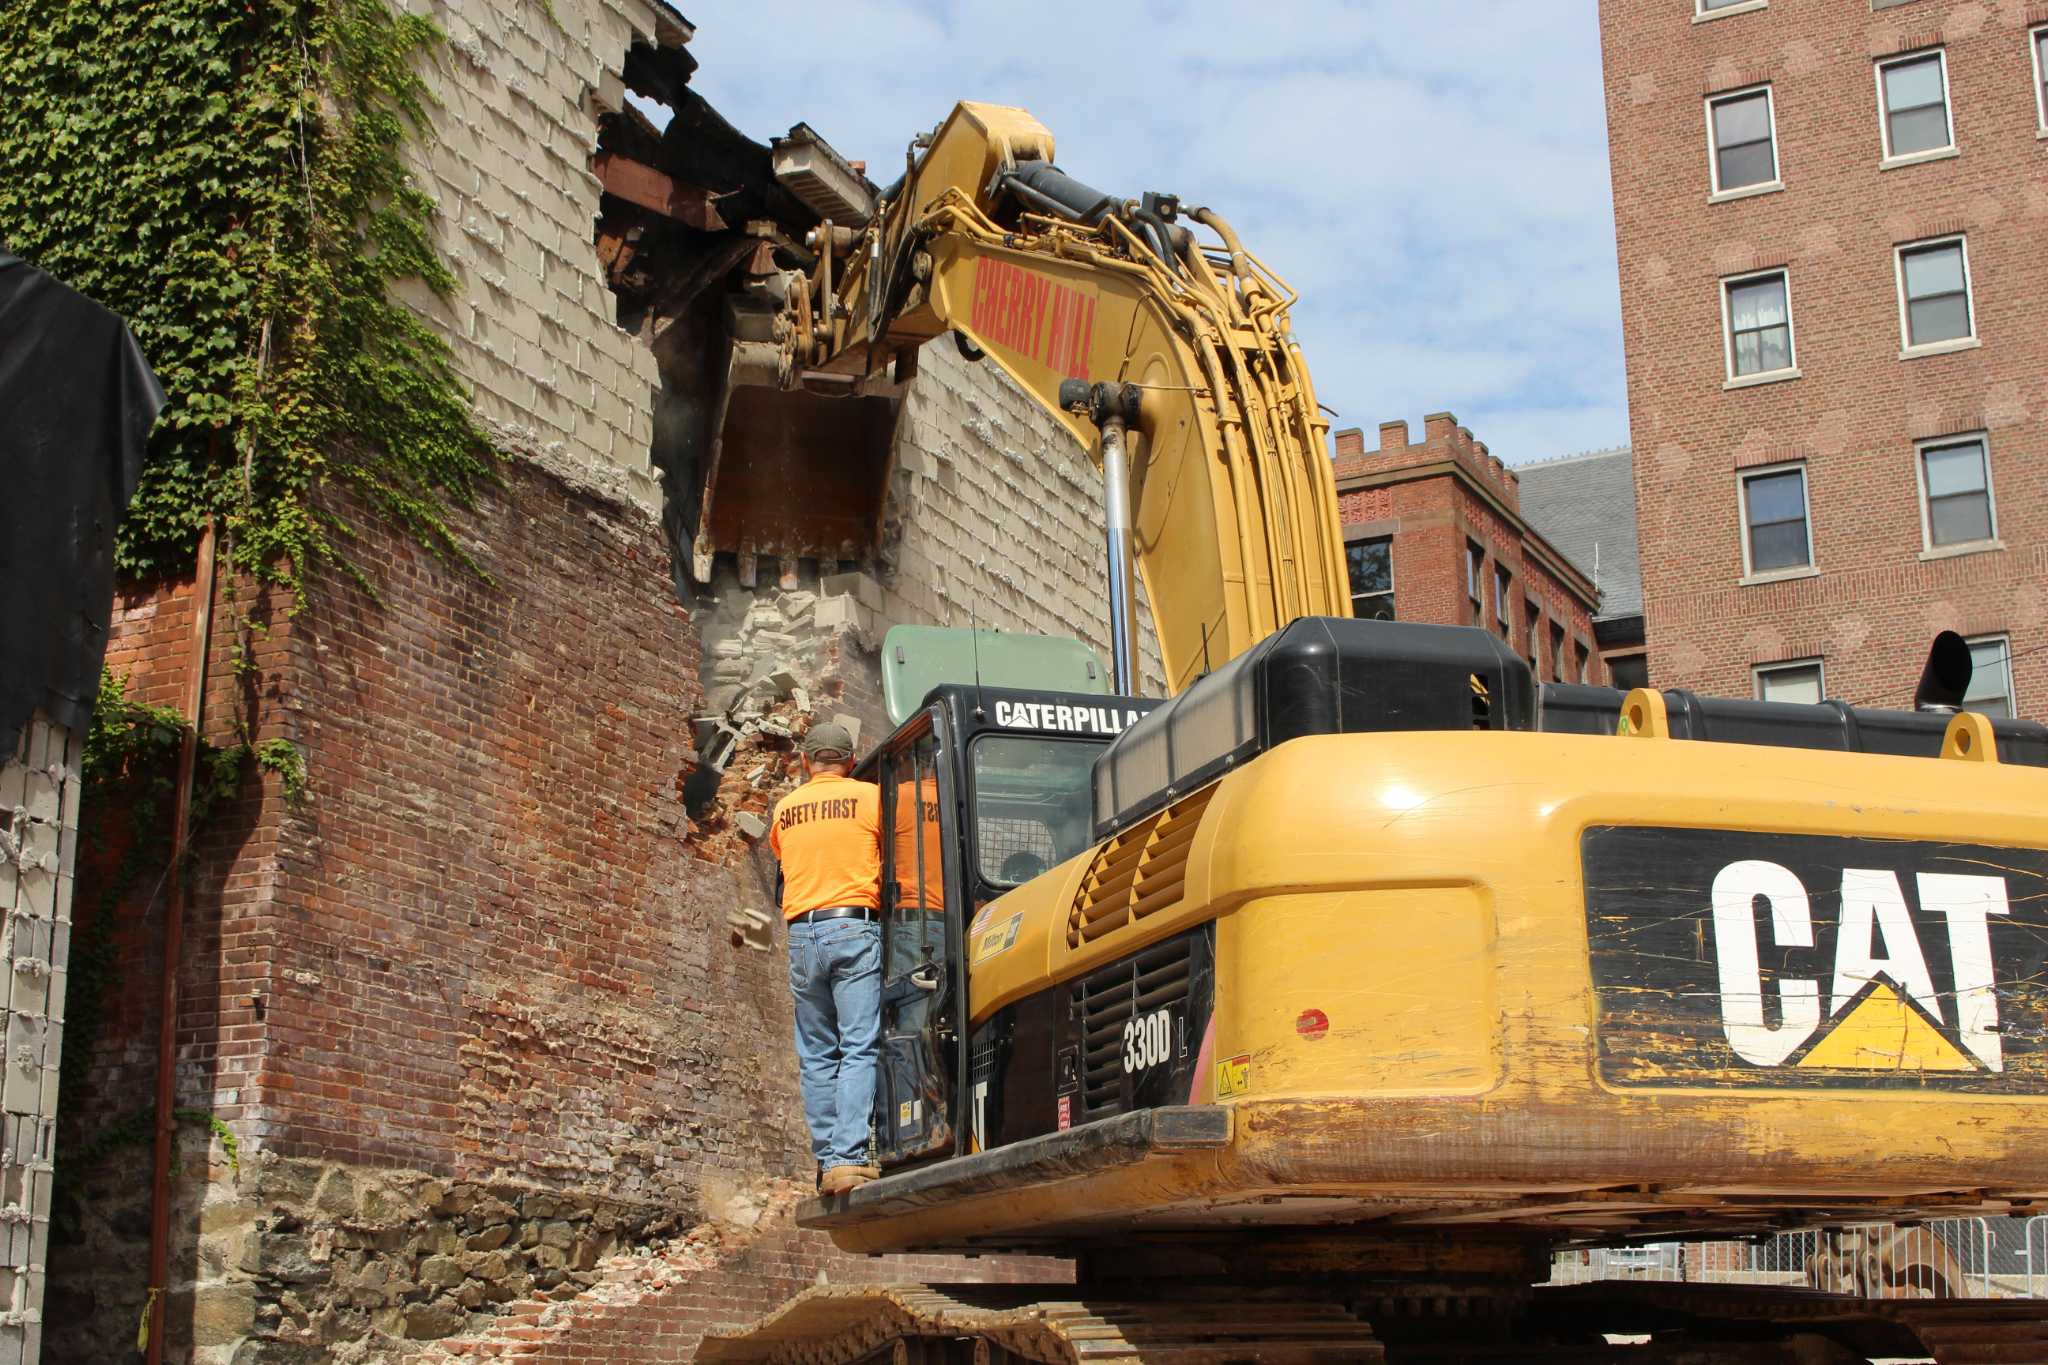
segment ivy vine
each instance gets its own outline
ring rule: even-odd
[[[442,337],[392,293],[407,281],[445,299],[454,281],[432,246],[433,203],[405,169],[404,143],[424,121],[429,95],[417,68],[442,42],[431,20],[395,11],[387,0],[13,0],[0,8],[0,242],[127,318],[169,396],[116,555],[120,569],[144,578],[184,568],[209,517],[225,530],[227,556],[238,569],[299,591],[305,571],[325,561],[352,570],[342,545],[354,532],[315,493],[328,480],[354,491],[373,512],[443,556],[472,564],[444,519],[492,475],[492,450],[474,420]]]

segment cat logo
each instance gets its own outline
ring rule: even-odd
[[[2048,1094],[2048,975],[2048,856],[2039,851],[1975,845],[1715,830],[1598,827],[1581,839],[1591,966],[1597,1006],[1597,1068],[1610,1085],[1901,1089]]]
[[[1766,1022],[1759,955],[1758,902],[1768,904],[1776,949],[1815,947],[1814,919],[1806,886],[1789,868],[1765,860],[1743,860],[1721,868],[1711,892],[1723,1033],[1737,1055],[1755,1066],[1928,1071],[2003,1070],[1998,1000],[1990,943],[1991,921],[2010,914],[2006,880],[1998,876],[1921,872],[1914,877],[1922,911],[1944,919],[1951,990],[1945,1003],[1934,982],[1928,959],[1896,872],[1848,867],[1841,875],[1832,972],[1824,999],[1820,979],[1786,975],[1777,979],[1778,1021]]]

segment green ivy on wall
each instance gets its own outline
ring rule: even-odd
[[[409,132],[423,122],[428,95],[416,68],[441,42],[433,23],[375,0],[10,0],[0,7],[0,242],[128,319],[169,396],[117,554],[122,570],[147,577],[189,565],[201,524],[215,517],[236,567],[297,589],[303,569],[327,559],[345,566],[349,530],[313,496],[328,479],[355,491],[373,511],[443,555],[468,562],[443,517],[491,475],[491,448],[476,426],[441,337],[390,293],[394,283],[414,280],[445,297],[454,282],[432,246],[433,201],[411,182],[400,153]]]

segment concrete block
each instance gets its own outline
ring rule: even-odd
[[[757,841],[765,837],[768,832],[767,822],[759,816],[750,811],[740,811],[735,818],[735,824],[745,838],[751,841]]]
[[[870,628],[872,614],[852,596],[823,598],[818,604],[813,623],[816,629],[823,631],[840,630],[865,630]]]
[[[8,973],[10,988],[8,1007],[11,1012],[36,1017],[46,1017],[49,1005],[49,990],[50,976],[44,963],[34,963],[39,970],[24,970],[25,964],[22,959],[16,959]]]
[[[882,607],[882,591],[880,585],[872,576],[861,573],[840,573],[821,578],[820,591],[825,599],[850,596],[872,611],[880,611]]]
[[[58,821],[62,808],[61,797],[56,781],[46,770],[31,770],[25,775],[25,803],[31,820],[53,824]]]
[[[18,1066],[11,1053],[4,1065],[5,1077],[4,1086],[0,1086],[0,1108],[11,1114],[40,1114],[42,1101],[41,1069],[36,1066]]]

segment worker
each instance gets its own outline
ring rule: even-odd
[[[780,861],[802,1099],[822,1194],[839,1195],[879,1176],[869,1161],[870,1129],[875,1096],[882,978],[880,909],[881,829],[879,787],[851,778],[854,742],[845,725],[829,722],[813,725],[804,737],[800,759],[806,780],[776,804],[768,842]]]

